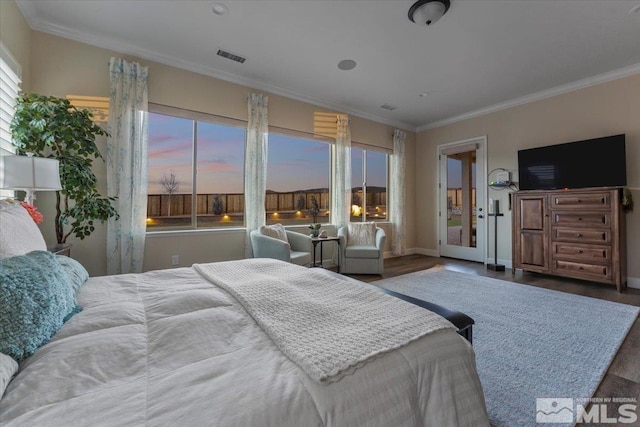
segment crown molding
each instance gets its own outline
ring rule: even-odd
[[[416,128],[416,132],[420,132],[440,127],[476,117],[511,108],[566,93],[614,80],[626,77],[640,73],[640,63],[638,63],[594,76],[534,93],[490,106],[448,118],[425,124]]]
[[[23,16],[27,22],[31,29],[34,29],[35,24],[37,24],[40,20],[36,18],[38,14],[36,9],[35,2],[33,2],[22,0],[16,0],[16,4],[20,10]]]
[[[207,76],[277,95],[358,117],[412,132],[416,132],[416,126],[411,124],[400,121],[378,116],[307,96],[299,92],[287,89],[256,79],[247,78],[211,67],[204,66],[191,61],[186,61],[170,55],[165,55],[155,51],[144,49],[128,43],[124,43],[110,38],[97,36],[58,25],[46,22],[38,18],[36,9],[28,1],[16,1],[32,30],[39,31],[120,53],[133,56]]]
[[[83,43],[152,61],[255,89],[343,113],[417,133],[451,124],[536,101],[640,73],[640,63],[632,65],[541,91],[458,115],[428,123],[417,127],[411,124],[375,115],[310,97],[296,91],[282,88],[260,80],[247,78],[234,74],[154,51],[140,48],[128,43],[124,43],[104,37],[100,37],[61,26],[49,23],[39,18],[34,2],[22,0],[15,0],[31,29],[51,34]]]

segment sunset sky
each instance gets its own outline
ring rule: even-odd
[[[290,136],[270,133],[267,176],[267,190],[283,192],[329,187],[330,155],[329,144]],[[244,151],[245,129],[205,122],[198,122],[198,173],[197,177],[198,193],[242,193],[244,186]],[[166,192],[160,183],[161,176],[174,172],[179,186],[177,193],[191,193],[193,184],[192,175],[192,142],[193,125],[191,120],[158,114],[149,113],[149,163],[148,184],[149,194],[162,194]],[[368,151],[367,155],[368,169],[367,185],[372,186],[386,186],[386,156],[381,152]],[[362,181],[362,150],[354,148],[352,152],[352,173],[354,186],[360,186]]]

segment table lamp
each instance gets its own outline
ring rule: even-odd
[[[0,156],[0,188],[4,189],[21,190],[26,191],[25,202],[32,204],[35,198],[34,191],[54,191],[62,189],[61,185],[59,171],[59,161],[55,159],[35,157],[30,152],[26,156],[12,155]]]

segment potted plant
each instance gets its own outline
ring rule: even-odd
[[[318,237],[320,233],[320,229],[321,225],[320,223],[314,223],[309,225],[310,231],[311,229],[310,236],[313,237]]]
[[[66,99],[29,93],[21,95],[16,101],[15,114],[10,125],[13,144],[17,147],[19,154],[31,153],[41,157],[55,158],[59,160],[62,189],[56,193],[56,207],[55,230],[58,245],[65,244],[70,234],[82,240],[95,230],[94,220],[103,222],[113,217],[120,217],[112,203],[115,197],[103,197],[98,193],[96,177],[92,170],[93,159],[104,159],[95,144],[96,136],[108,136],[108,133],[93,122],[91,112],[85,109],[79,110]]]

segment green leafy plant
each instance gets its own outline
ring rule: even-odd
[[[96,177],[92,170],[92,164],[95,159],[104,159],[98,149],[95,142],[97,136],[108,136],[108,133],[93,122],[91,111],[78,109],[66,99],[29,93],[20,96],[16,101],[15,113],[10,126],[13,143],[21,154],[32,153],[37,156],[59,159],[60,165],[60,174],[62,189],[56,193],[56,212],[55,227],[57,242],[62,245],[71,234],[82,240],[95,230],[94,221],[98,220],[104,222],[110,218],[120,218],[113,204],[115,197],[103,197],[98,193]]]
[[[308,226],[310,230],[311,230],[310,235],[314,237],[318,237],[320,232],[321,224],[319,223],[313,223],[315,224],[311,224]]]

